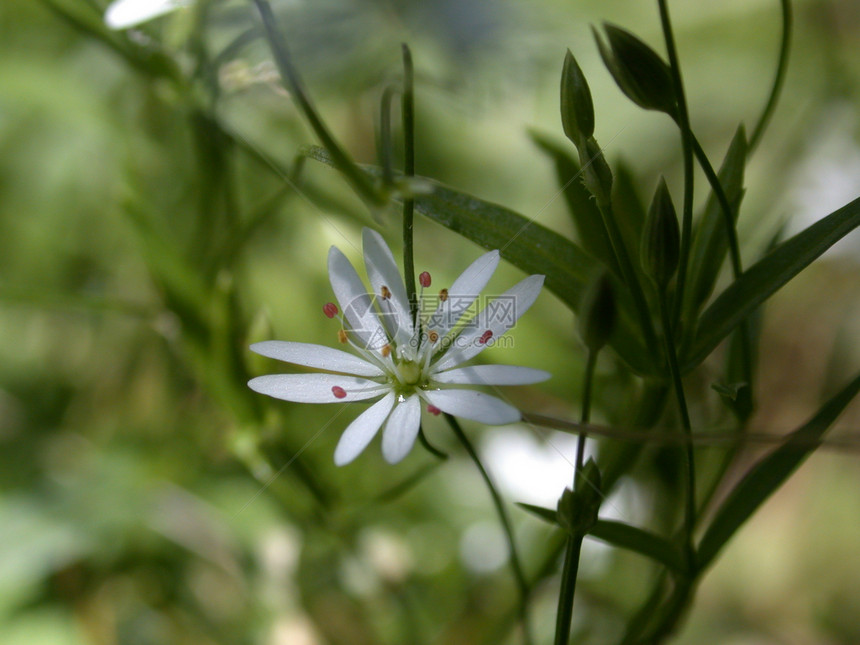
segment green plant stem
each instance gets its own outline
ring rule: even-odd
[[[309,124],[331,156],[334,166],[344,174],[357,193],[370,204],[377,207],[385,206],[386,200],[372,184],[367,175],[357,167],[333,137],[312,104],[299,75],[293,64],[286,43],[277,30],[277,23],[267,0],[253,0],[262,19],[265,34],[280,74]]]
[[[584,534],[568,534],[562,570],[562,575],[556,620],[555,645],[568,645],[569,637],[573,612],[573,607],[581,549]],[[589,349],[586,362],[582,401],[581,424],[588,424],[590,419],[591,396],[594,373],[598,352]],[[573,484],[573,490],[577,490],[577,484],[583,467],[586,438],[586,432],[582,431],[578,439]]]
[[[734,217],[734,208],[729,202],[718,176],[708,158],[698,139],[692,134],[692,144],[694,153],[715,195],[723,213],[730,255],[732,270],[734,279],[738,278],[742,271],[742,264]]]
[[[792,11],[790,0],[780,0],[782,13],[782,32],[779,59],[773,85],[765,106],[751,134],[748,145],[748,154],[752,152],[759,142],[770,121],[783,85],[791,46],[791,36],[793,20]]]
[[[389,85],[384,89],[381,101],[380,118],[379,143],[379,157],[384,185],[389,188],[393,183],[392,150],[391,123],[391,106],[394,94],[396,90],[393,86]]]
[[[691,241],[693,200],[694,192],[692,137],[689,116],[675,43],[666,0],[658,0],[662,28],[666,46],[677,105],[677,120],[681,131],[684,181],[684,190],[681,231],[680,254],[673,320],[678,322],[681,313],[689,261]]]
[[[673,385],[675,392],[683,430],[688,440],[684,448],[685,473],[686,477],[685,487],[684,540],[684,547],[688,562],[688,566],[692,567],[695,560],[692,541],[696,515],[695,470],[691,423],[688,410],[679,367],[670,316],[668,299],[665,291],[660,291],[660,311],[663,328],[664,341]]]
[[[437,458],[443,461],[448,459],[448,455],[431,444],[426,437],[422,427],[419,427],[418,439],[427,451]]]
[[[498,491],[471,443],[454,417],[446,413],[445,418],[456,436],[479,471],[489,491],[507,539],[510,551],[510,565],[520,594],[519,611],[521,620],[523,625],[524,641],[527,645],[533,643],[530,624],[528,608],[530,589],[521,564],[517,549],[512,526],[500,495]]]
[[[414,73],[411,52],[408,46],[405,42],[402,46],[404,73],[404,85],[401,100],[401,109],[404,140],[404,174],[407,178],[414,177],[415,172],[414,129]],[[413,324],[417,324],[417,300],[415,280],[413,245],[414,199],[404,198],[403,205],[404,278],[413,319]]]
[[[733,278],[737,280],[743,271],[735,220],[734,209],[729,202],[718,176],[710,162],[704,150],[695,135],[691,132],[694,153],[720,205],[723,214],[730,255]],[[752,350],[750,336],[750,329],[747,319],[740,323],[737,332],[740,336],[743,375],[749,387],[753,388]],[[678,301],[682,301],[680,295]]]

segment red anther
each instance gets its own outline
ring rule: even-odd
[[[342,399],[346,397],[347,393],[342,387],[338,386],[333,386],[332,391],[333,395],[338,399]]]
[[[427,411],[435,416],[438,416],[441,412],[441,410],[435,406],[431,404],[427,404]]]
[[[422,287],[426,288],[431,285],[431,277],[428,271],[423,271],[419,276],[419,282]]]
[[[493,336],[493,332],[490,330],[486,330],[479,339],[478,342],[481,346],[487,343]]]
[[[338,314],[338,307],[334,303],[328,302],[323,307],[323,313],[330,319],[331,319]]]

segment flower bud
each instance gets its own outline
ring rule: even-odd
[[[593,31],[602,59],[622,92],[635,103],[644,108],[663,112],[674,118],[676,114],[676,101],[670,68],[656,52],[630,32],[610,24],[605,24],[604,28],[609,42],[608,47],[595,29]]]
[[[589,286],[582,299],[579,315],[579,329],[580,335],[587,348],[592,352],[597,352],[607,343],[613,332],[617,321],[617,308],[612,284],[607,273],[603,271]]]
[[[675,210],[665,180],[661,178],[644,225],[641,247],[641,260],[644,271],[655,283],[660,291],[664,292],[676,270],[679,262],[680,233]]]
[[[590,138],[593,134],[594,126],[594,114],[592,98],[585,78],[570,50],[567,50],[562,71],[561,84],[561,115],[563,127],[566,136],[578,147],[581,140]]]

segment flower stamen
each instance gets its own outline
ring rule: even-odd
[[[332,392],[336,399],[342,399],[346,397],[347,393],[342,387],[338,386],[332,386]]]
[[[323,307],[323,312],[327,318],[331,319],[335,317],[339,312],[338,308],[334,303],[328,302]]]

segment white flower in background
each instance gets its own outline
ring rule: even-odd
[[[328,260],[330,282],[343,315],[338,336],[341,343],[348,343],[357,354],[318,345],[284,341],[267,341],[254,344],[250,348],[261,355],[294,364],[321,369],[328,373],[266,375],[252,379],[248,385],[255,391],[290,402],[325,403],[379,399],[347,426],[334,453],[335,464],[346,465],[360,454],[383,425],[382,452],[387,461],[395,464],[408,454],[419,432],[422,400],[431,414],[445,413],[493,425],[516,422],[522,417],[516,408],[492,395],[459,386],[488,385],[522,385],[543,381],[551,375],[541,370],[509,365],[458,366],[471,359],[506,333],[533,303],[541,289],[545,277],[533,274],[490,302],[475,316],[466,316],[499,264],[499,251],[493,251],[479,257],[449,287],[432,296],[424,294],[431,281],[429,272],[421,273],[417,326],[413,321],[404,283],[389,247],[377,232],[364,228],[363,235],[364,260],[372,289],[369,293],[351,264],[335,246],[330,249]],[[338,307],[330,302],[322,308],[328,319],[339,315]]]
[[[104,16],[104,21],[109,28],[117,30],[127,29],[191,4],[194,0],[116,0],[108,6]]]

